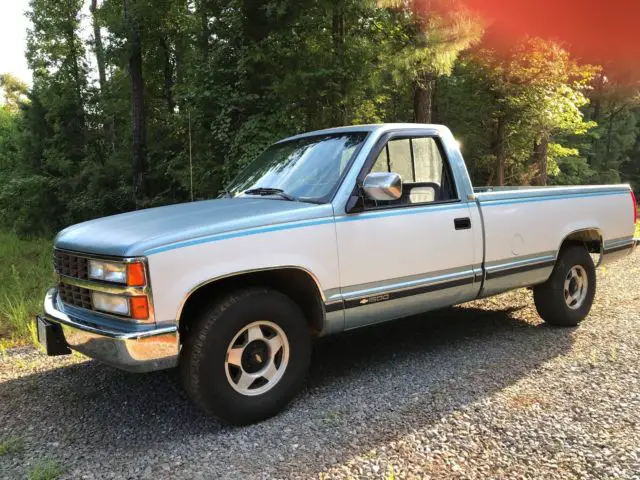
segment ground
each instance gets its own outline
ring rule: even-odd
[[[550,328],[537,318],[530,293],[526,290],[318,341],[306,389],[283,413],[262,423],[242,428],[229,427],[198,412],[184,395],[173,371],[142,375],[124,373],[78,357],[49,358],[29,347],[6,350],[0,361],[0,478],[112,478],[479,478],[640,478],[640,252],[599,271],[597,299],[590,316],[577,328]]]

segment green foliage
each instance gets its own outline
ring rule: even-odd
[[[53,285],[54,281],[51,264],[51,242],[43,239],[20,239],[13,233],[0,232],[0,264],[4,265],[0,270],[0,345],[28,341],[31,336],[30,326],[36,314],[42,312],[42,299],[46,290]]]
[[[15,455],[21,453],[24,449],[24,442],[21,438],[17,437],[10,437],[0,440],[0,457],[6,455]]]
[[[48,459],[39,461],[29,472],[27,476],[27,480],[55,480],[62,476],[65,470],[60,463],[54,460]]]
[[[47,235],[71,223],[142,207],[215,197],[227,181],[271,142],[287,135],[344,124],[430,120],[449,125],[460,142],[474,183],[557,184],[630,181],[637,190],[640,185],[640,109],[634,92],[624,91],[595,67],[579,64],[556,43],[531,38],[514,46],[509,55],[499,56],[479,43],[483,26],[456,0],[428,2],[357,0],[268,0],[263,2],[210,0],[96,1],[91,13],[92,33],[81,32],[80,19],[87,0],[31,0],[27,55],[34,82],[30,89],[10,74],[0,76],[6,104],[0,105],[0,225],[23,235]],[[132,97],[137,87],[143,93],[143,139],[133,133]],[[133,88],[130,60],[139,37],[143,79]],[[143,191],[134,197],[134,151],[142,154]]]

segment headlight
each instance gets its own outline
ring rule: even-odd
[[[88,275],[90,279],[94,279],[125,284],[127,283],[127,265],[122,263],[102,262],[104,261],[89,260]]]
[[[129,297],[102,293],[93,291],[92,294],[93,309],[125,316],[129,316],[130,310],[129,305]]]
[[[146,281],[143,263],[139,262],[125,263],[110,262],[95,260],[89,260],[88,271],[89,278],[109,282],[124,284],[131,286],[144,286]]]

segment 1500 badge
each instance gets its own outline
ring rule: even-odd
[[[381,295],[365,298],[364,297],[361,301],[360,299],[360,304],[363,305],[371,303],[375,303],[383,301],[389,300],[390,296],[389,294],[383,294],[385,295]]]

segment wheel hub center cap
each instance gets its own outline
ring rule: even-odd
[[[263,341],[259,340],[255,340],[246,346],[242,355],[242,367],[244,371],[251,374],[259,371],[264,368],[269,359],[269,349],[267,344]]]

